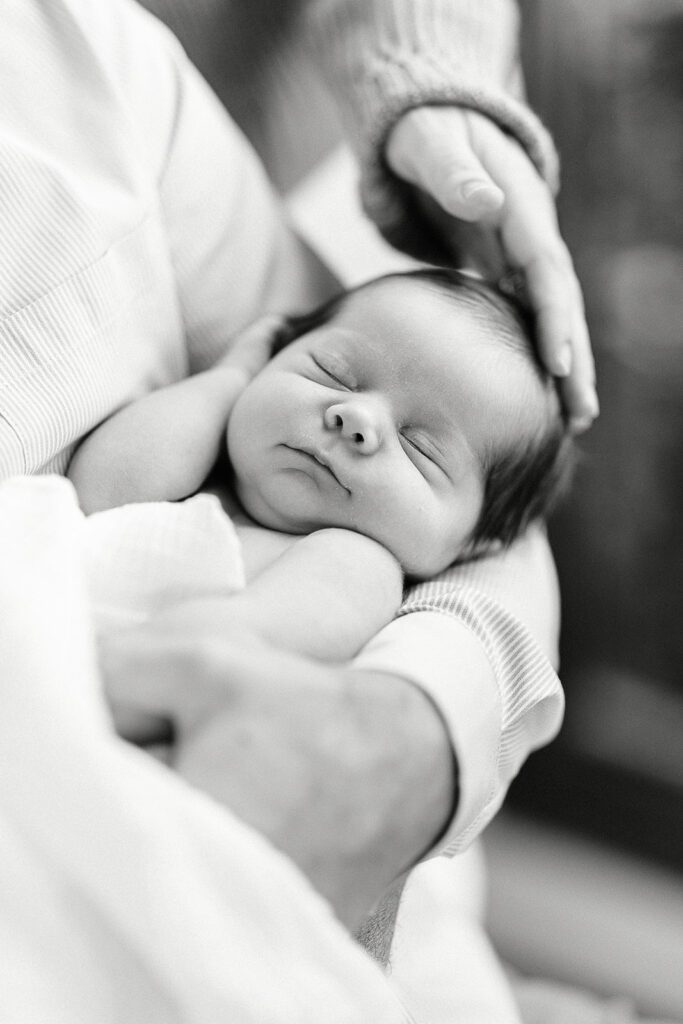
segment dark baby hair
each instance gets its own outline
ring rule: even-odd
[[[574,447],[553,379],[540,362],[533,340],[533,323],[527,311],[515,300],[487,283],[455,270],[444,268],[426,268],[376,278],[339,294],[309,313],[287,318],[275,342],[273,354],[303,335],[329,322],[350,296],[383,281],[403,279],[420,282],[467,307],[473,316],[489,329],[496,340],[526,359],[536,376],[545,399],[536,429],[525,438],[510,438],[509,443],[486,452],[483,467],[484,494],[480,515],[464,550],[458,554],[460,558],[467,558],[496,542],[509,546],[533,520],[546,517],[568,486],[575,459]]]

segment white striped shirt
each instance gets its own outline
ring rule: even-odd
[[[272,269],[270,256],[281,233],[280,211],[254,155],[165,29],[129,0],[7,0],[0,39],[0,477],[64,471],[77,441],[117,408],[148,391],[212,363],[236,330],[259,313]],[[542,648],[552,653],[557,625],[556,585],[546,541],[535,531],[509,554],[449,572],[411,592],[400,616],[369,645],[357,664],[411,678],[431,695],[449,726],[460,769],[460,800],[454,823],[440,847],[452,851],[468,843],[500,804],[508,783],[529,751],[552,738],[563,714],[559,682]]]

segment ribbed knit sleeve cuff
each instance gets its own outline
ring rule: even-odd
[[[558,185],[558,160],[551,138],[541,122],[522,101],[522,84],[518,56],[518,12],[513,0],[319,0],[308,5],[307,20],[317,58],[340,107],[347,132],[361,163],[361,191],[364,208],[390,242],[401,245],[406,214],[414,213],[408,188],[389,169],[383,156],[389,134],[404,112],[425,105],[459,105],[484,113],[517,139],[553,191]]]

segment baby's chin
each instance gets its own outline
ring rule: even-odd
[[[295,513],[288,514],[268,501],[258,488],[247,482],[236,479],[234,485],[235,491],[242,507],[249,517],[258,524],[270,530],[297,535],[308,534],[322,527]]]
[[[397,560],[407,578],[417,582],[431,579],[447,569],[457,560],[462,557],[467,543],[450,546],[438,546],[433,550],[415,549],[414,538],[383,537],[377,530],[365,529],[359,524],[354,526],[331,519],[316,520],[298,511],[295,506],[284,509],[279,505],[271,504],[259,488],[248,481],[235,479],[235,491],[245,512],[258,524],[268,529],[295,535],[305,535],[328,528],[348,529],[369,537],[385,547]]]

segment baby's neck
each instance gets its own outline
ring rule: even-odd
[[[273,562],[286,550],[299,540],[299,536],[283,533],[266,528],[248,516],[239,501],[230,483],[225,480],[225,475],[214,474],[206,483],[202,490],[217,497],[226,513],[234,525],[241,547],[247,583]]]

